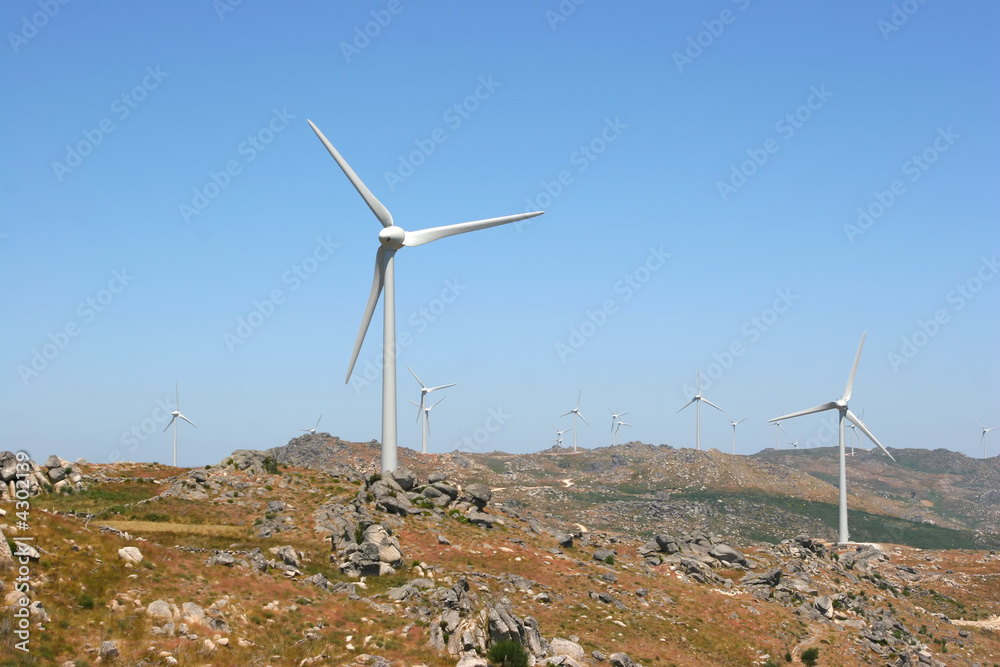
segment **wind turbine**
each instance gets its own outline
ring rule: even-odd
[[[578,400],[576,406],[570,411],[559,416],[562,417],[572,414],[574,417],[574,424],[573,428],[574,436],[574,454],[577,450],[577,417],[583,420],[589,427],[589,423],[580,412],[579,409],[580,400],[582,396],[582,389],[578,396]]]
[[[427,430],[426,423],[429,413],[429,408],[426,408],[426,396],[430,393],[434,391],[450,387],[456,386],[455,383],[428,388],[419,378],[412,369],[407,364],[407,368],[418,382],[421,386],[421,396],[419,404],[411,402],[418,407],[418,411],[417,420],[419,421],[423,414],[425,422],[424,429],[422,453],[426,454]]]
[[[314,434],[316,433],[318,426],[322,417],[322,412],[315,426],[311,429],[299,429],[303,432]]]
[[[788,442],[785,444],[789,444],[793,446],[793,450],[797,452],[797,446],[799,442],[801,439],[801,437],[792,442]]]
[[[776,435],[777,451],[780,451],[780,437],[781,433],[785,433],[787,436],[787,433],[781,425],[781,421],[779,420],[775,421],[776,429]]]
[[[618,444],[617,438],[618,426],[620,423],[618,420],[623,416],[629,414],[628,412],[616,413],[609,408],[608,408],[612,415],[612,426],[613,446]]]
[[[856,425],[868,438],[882,449],[891,459],[895,461],[891,454],[875,437],[862,421],[848,409],[848,402],[851,397],[853,385],[866,333],[863,334],[846,387],[841,398],[835,401],[828,402],[812,408],[792,413],[770,420],[770,423],[805,415],[835,409],[839,411],[839,451],[840,455],[839,478],[839,543],[844,544],[848,543],[849,534],[848,529],[846,475],[846,453],[844,433],[844,421],[845,417]]]
[[[976,420],[977,424],[981,427],[982,430],[981,443],[984,449],[984,459],[987,458],[987,433],[991,431],[1000,429],[1000,427],[986,428],[981,423]]]
[[[557,446],[562,447],[562,442],[563,434],[567,433],[571,429],[566,429],[562,430],[556,429],[556,433],[557,437],[551,442],[555,442]],[[553,427],[555,429],[554,424]]]
[[[179,386],[175,381],[175,387],[177,403],[177,409],[172,412],[172,418],[163,431],[164,433],[173,423],[173,466],[177,467],[177,426],[176,422],[178,418],[182,419],[197,428],[197,426],[181,413],[179,409]]]
[[[727,417],[728,418],[733,428],[732,449],[732,454],[735,455],[735,444],[736,426],[746,420],[748,418],[744,418],[738,421],[733,421]]]
[[[422,453],[427,454],[427,445],[429,430],[429,414],[432,408],[434,407],[447,397],[443,397],[429,406],[423,406],[411,400],[410,403],[418,407],[423,416],[422,435]]]
[[[620,432],[620,428],[624,426],[631,426],[631,424],[626,423],[622,421],[618,421],[616,424],[616,430],[615,428],[616,435]]]
[[[383,332],[382,424],[381,471],[386,474],[397,468],[395,323],[394,256],[402,247],[415,247],[449,236],[510,223],[540,215],[542,211],[505,216],[425,229],[409,232],[394,224],[391,214],[371,192],[335,148],[311,121],[307,121],[332,156],[383,227],[378,236],[380,244],[376,254],[374,278],[347,372],[345,383],[349,381],[380,295],[385,290]]]
[[[702,401],[722,412],[725,412],[719,407],[701,396],[700,375],[700,367],[698,370],[698,392],[690,401],[677,411],[678,413],[693,403],[696,403],[696,419],[697,423],[696,430],[696,440],[697,450],[701,451],[700,442],[700,405]]]

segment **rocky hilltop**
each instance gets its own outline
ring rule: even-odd
[[[29,509],[19,516],[8,483],[0,508],[0,592],[12,623],[0,624],[0,655],[11,664],[135,664],[447,666],[480,667],[525,663],[575,667],[687,665],[1000,665],[1000,556],[988,550],[924,548],[891,541],[837,547],[827,515],[837,491],[824,479],[824,464],[731,456],[636,443],[576,453],[556,448],[532,455],[468,454],[421,455],[402,448],[398,471],[377,475],[378,443],[350,443],[325,434],[309,434],[267,451],[237,449],[217,464],[191,470],[128,462],[100,465],[49,458],[44,466],[30,463]],[[887,490],[907,475],[934,475],[903,464],[884,473],[882,495],[861,483],[852,499],[852,527],[880,521],[910,542],[933,539],[990,541],[992,532],[975,529],[966,515],[933,516],[943,498],[917,518],[908,499]],[[990,469],[937,454],[948,480],[988,480]],[[872,475],[879,464],[857,462],[858,476]],[[57,487],[58,469],[80,478]],[[2,472],[13,455],[1,453]]]

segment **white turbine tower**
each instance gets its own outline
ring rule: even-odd
[[[172,412],[172,417],[170,421],[163,431],[164,432],[172,425],[174,426],[173,433],[173,466],[177,467],[177,426],[176,422],[178,418],[182,419],[197,428],[197,426],[181,413],[179,409],[179,388],[177,383],[175,381],[175,387],[177,403],[177,409]]]
[[[311,434],[315,434],[322,417],[322,412],[315,426],[311,429],[299,429],[303,432],[305,432]]]
[[[719,407],[701,396],[700,375],[700,367],[698,370],[698,390],[696,395],[687,403],[677,411],[678,413],[693,403],[696,403],[696,420],[697,424],[696,429],[696,442],[697,450],[701,451],[700,442],[700,405],[702,401],[722,412],[725,412]]]
[[[407,364],[407,368],[421,386],[421,396],[419,404],[414,403],[418,408],[417,420],[419,421],[422,414],[425,420],[423,436],[423,444],[422,453],[427,454],[427,434],[428,430],[426,426],[426,422],[429,412],[429,408],[426,408],[426,398],[428,394],[441,389],[456,386],[455,383],[432,387],[427,387],[420,379],[411,368]]]
[[[562,447],[563,434],[567,433],[571,429],[558,430],[553,424],[553,427],[556,431],[556,439],[549,441],[551,442],[555,442],[557,446]]]
[[[574,436],[574,454],[577,450],[577,417],[583,420],[589,427],[589,423],[579,411],[580,400],[582,396],[582,389],[578,396],[578,400],[576,406],[570,411],[559,416],[562,417],[572,414],[574,419],[574,424],[573,428]]]
[[[840,399],[822,404],[808,409],[792,413],[770,420],[771,423],[800,416],[836,409],[839,413],[839,451],[840,455],[839,478],[839,543],[844,544],[848,543],[849,536],[848,527],[846,477],[846,452],[844,432],[844,421],[845,417],[854,424],[873,442],[877,445],[894,461],[892,455],[875,437],[862,421],[848,409],[848,402],[851,398],[853,385],[860,358],[861,353],[866,334],[863,334],[849,378],[844,393]]]
[[[976,420],[977,424],[982,428],[981,444],[983,445],[984,453],[984,459],[988,458],[987,457],[987,433],[991,431],[1000,429],[1000,427],[986,428],[981,423]]]
[[[447,397],[443,397],[429,406],[423,406],[411,400],[409,402],[418,408],[423,417],[422,434],[422,453],[426,454],[428,450],[427,446],[429,430],[429,414],[432,408],[444,400]],[[420,418],[418,414],[418,420]]]
[[[785,433],[787,436],[787,433],[781,425],[781,421],[779,420],[774,422],[777,428],[776,433],[777,451],[780,451],[780,437],[781,433]]]
[[[631,424],[623,422],[624,421],[618,421],[616,425],[616,436],[620,431],[621,427],[626,426],[631,426]]]
[[[382,424],[381,471],[387,473],[397,469],[397,458],[395,324],[394,257],[400,248],[418,246],[449,236],[510,223],[540,215],[541,211],[468,222],[413,231],[406,231],[395,224],[390,213],[365,185],[335,148],[312,122],[307,121],[383,227],[378,236],[380,245],[376,253],[374,278],[344,383],[349,381],[372,317],[383,288],[385,292],[383,332]]]
[[[609,408],[608,408],[612,415],[612,429],[613,445],[619,444],[617,439],[618,427],[620,423],[619,420],[622,416],[629,414],[628,412],[616,413]]]
[[[748,418],[744,418],[738,421],[733,421],[727,417],[730,422],[733,428],[732,449],[732,454],[735,455],[736,430],[736,426],[746,420]]]

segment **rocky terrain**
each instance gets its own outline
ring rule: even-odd
[[[852,534],[879,532],[877,544],[833,545],[837,490],[828,482],[829,464],[818,451],[740,457],[635,443],[575,453],[557,447],[534,455],[468,454],[421,455],[401,448],[397,472],[377,475],[378,443],[348,443],[325,434],[310,434],[268,451],[236,450],[217,464],[194,469],[128,462],[100,465],[49,456],[43,466],[0,452],[0,600],[0,664],[331,665],[487,667],[491,649],[512,641],[523,649],[529,664],[601,667],[688,665],[1000,665],[1000,559],[991,510],[974,510],[970,494],[995,492],[996,460],[965,462],[935,451],[927,468],[905,449],[897,467],[859,455],[850,465]]]

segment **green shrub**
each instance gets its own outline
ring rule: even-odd
[[[84,609],[94,609],[95,602],[92,596],[85,592],[80,595],[77,600],[78,606]]]
[[[273,457],[266,457],[262,463],[264,470],[269,474],[275,475],[279,474],[278,465],[276,461]]]
[[[815,647],[803,650],[800,656],[802,662],[809,667],[814,667],[818,659],[819,649]]]
[[[511,640],[502,640],[491,645],[486,655],[487,660],[496,667],[528,667],[529,661],[529,657],[527,652],[519,642]]]
[[[613,555],[608,555],[604,560],[605,563],[609,565],[613,565],[615,564],[615,560]]]

